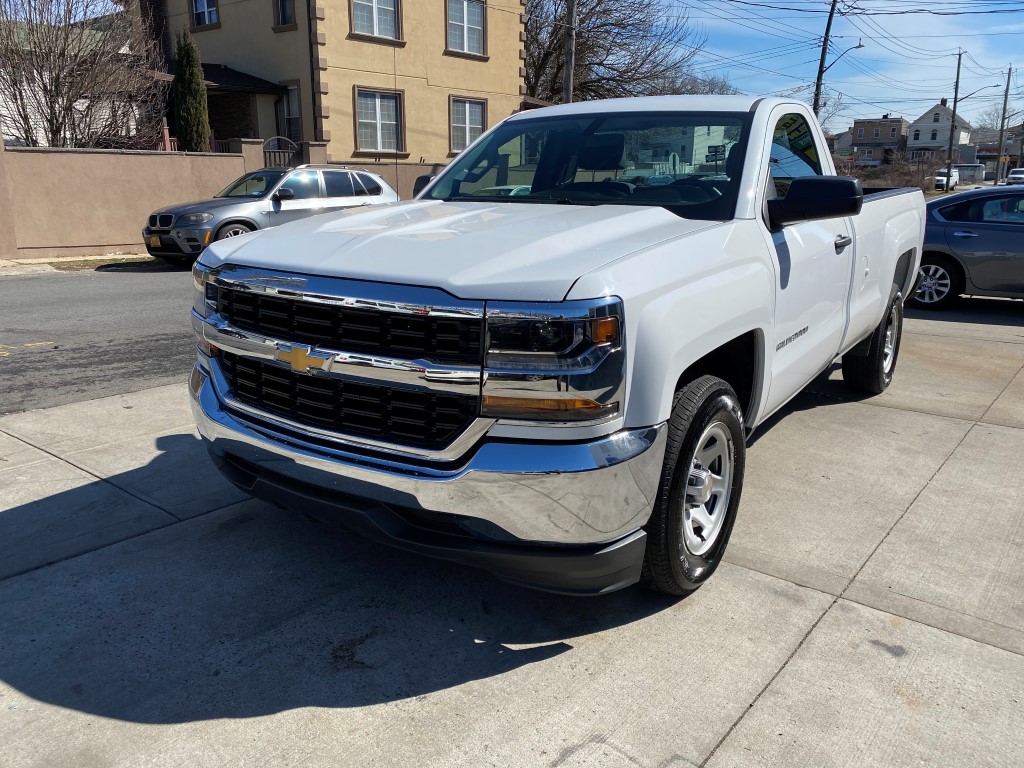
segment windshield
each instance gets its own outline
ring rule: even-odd
[[[726,220],[734,215],[750,117],[742,113],[657,112],[651,113],[590,114],[567,117],[542,117],[512,120],[497,127],[480,142],[459,156],[425,195],[425,199],[464,200],[515,203],[606,204],[662,207],[684,218]]]
[[[265,195],[284,175],[284,171],[272,170],[266,170],[247,174],[233,182],[214,197],[219,198],[244,197],[259,198]]]

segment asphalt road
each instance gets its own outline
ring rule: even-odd
[[[195,358],[188,311],[191,304],[191,277],[187,270],[159,266],[109,265],[93,270],[0,277],[0,415],[146,389],[183,380]]]

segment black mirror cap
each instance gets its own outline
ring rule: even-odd
[[[422,175],[417,177],[414,183],[413,192],[413,196],[418,196],[431,182],[435,177],[435,175]]]
[[[275,200],[290,200],[295,198],[294,191],[290,188],[285,187],[278,190],[273,196]]]
[[[798,222],[850,216],[856,215],[861,211],[863,203],[863,192],[859,180],[849,177],[811,176],[794,179],[791,184],[784,198],[771,199],[767,201],[768,214],[773,232],[788,224]]]

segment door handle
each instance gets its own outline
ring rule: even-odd
[[[969,231],[956,231],[952,234],[956,237],[963,238],[973,238],[978,236],[977,232]]]
[[[834,242],[835,248],[837,253],[853,243],[852,236],[844,235],[837,235]]]

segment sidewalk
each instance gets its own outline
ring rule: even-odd
[[[1024,304],[975,300],[963,312],[909,318],[895,382],[881,398],[851,400],[836,372],[819,380],[751,440],[746,487],[727,562],[704,588],[682,602],[659,598],[638,588],[587,601],[546,595],[504,585],[481,572],[384,548],[244,496],[215,473],[193,428],[184,384],[0,418],[0,717],[5,766],[56,765],[135,766],[547,766],[578,767],[1019,765],[1024,755]]]
[[[94,262],[98,263],[131,260],[143,260],[151,258],[145,252],[140,253],[116,253],[96,255],[6,259],[0,258],[0,277],[47,272],[53,272],[62,264],[82,262]]]

